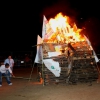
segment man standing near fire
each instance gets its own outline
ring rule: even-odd
[[[8,63],[13,73],[14,61],[15,60],[13,60],[11,55],[10,54],[6,60],[5,58],[4,64]]]

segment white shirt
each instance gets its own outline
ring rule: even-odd
[[[7,58],[4,62],[4,64],[8,63],[10,67],[13,67],[14,61],[13,59],[9,59]]]
[[[6,68],[5,65],[1,65],[0,68],[0,72],[2,73],[6,73],[7,69],[10,73],[12,73],[12,69],[11,71],[10,67]]]

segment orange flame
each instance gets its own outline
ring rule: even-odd
[[[69,23],[70,20],[68,16],[63,16],[62,13],[58,13],[55,17],[56,18],[51,18],[49,21],[49,25],[50,23],[52,30],[53,28],[54,33],[52,35],[49,39],[54,41],[52,42],[59,42],[66,43],[71,42],[84,41],[85,40],[80,34],[80,33],[82,30],[83,29],[78,29],[75,23],[74,23],[72,27]]]

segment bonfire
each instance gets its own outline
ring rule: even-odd
[[[62,13],[58,13],[55,17],[56,18],[51,18],[48,22],[46,19],[46,27],[45,25],[46,29],[45,34],[43,40],[44,45],[43,47],[43,51],[44,57],[48,55],[47,53],[51,51],[51,52],[55,51],[59,52],[58,51],[61,53],[63,51],[68,51],[68,49],[72,50],[69,48],[68,47],[68,46],[72,47],[70,46],[74,46],[75,49],[80,50],[78,49],[82,50],[83,49],[88,50],[92,50],[93,48],[92,49],[91,44],[89,44],[85,35],[83,34],[81,34],[82,29],[77,28],[76,24],[75,23],[71,23],[71,21],[69,20],[71,20],[68,16],[64,16]]]
[[[89,82],[90,82],[97,79],[98,77],[98,71],[96,62],[97,62],[95,57],[96,57],[95,53],[90,42],[87,37],[83,34],[81,34],[82,30],[82,29],[77,28],[77,26],[75,23],[71,23],[71,19],[67,16],[65,16],[61,13],[59,13],[54,17],[56,18],[51,18],[49,21],[45,18],[44,24],[43,24],[45,28],[44,33],[42,46],[43,50],[43,62],[45,67],[43,68],[42,72],[44,76],[43,79],[45,84],[49,83],[52,81],[59,83],[57,82],[62,82],[63,79],[63,82],[67,83],[72,82],[70,83],[75,83],[78,81],[85,81],[85,82],[89,80]]]
[[[51,18],[48,23],[46,29],[46,34],[47,35],[51,33],[52,31],[52,34],[48,36],[50,37],[46,38],[46,36],[45,37],[44,41],[47,39],[47,42],[61,43],[76,42],[80,41],[84,41],[86,39],[79,33],[83,30],[82,29],[78,29],[75,23],[70,23],[70,20],[68,16],[63,16],[62,13],[58,13],[60,14],[57,14],[55,18]]]

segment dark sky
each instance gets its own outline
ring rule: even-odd
[[[27,1],[19,2],[3,2],[2,4],[2,8],[1,17],[2,15],[1,24],[1,35],[0,42],[1,48],[0,50],[6,50],[4,51],[10,50],[14,51],[21,50],[25,50],[36,49],[31,47],[33,46],[31,45],[36,45],[37,38],[37,34],[42,35],[42,27],[43,15],[45,15],[47,19],[53,17],[60,12],[61,12],[66,15],[69,16],[74,19],[78,27],[83,28],[81,27],[86,27],[86,29],[84,31],[86,35],[88,35],[93,43],[94,44],[100,44],[99,40],[100,34],[99,36],[100,29],[99,31],[100,24],[99,26],[100,21],[99,17],[99,3],[97,0],[93,0],[90,2],[87,0],[51,0],[49,1],[38,0],[31,2]]]

